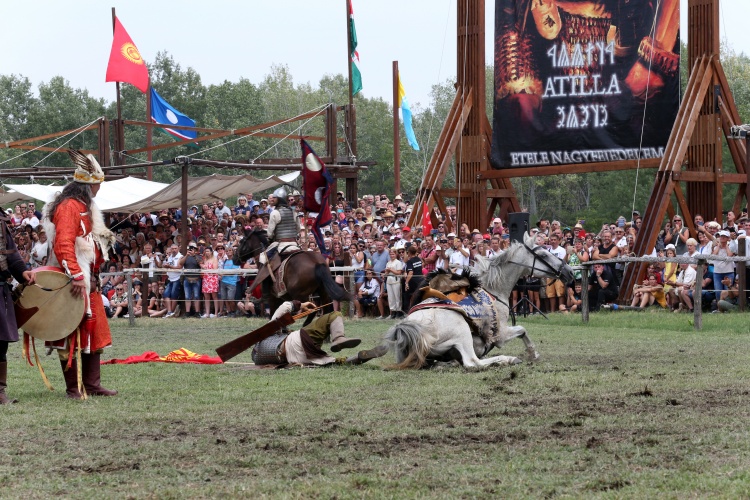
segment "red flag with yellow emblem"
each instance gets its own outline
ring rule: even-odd
[[[117,18],[115,18],[114,36],[108,65],[106,75],[106,82],[126,82],[133,85],[144,93],[148,92],[149,82],[148,69],[140,53],[125,29]]]

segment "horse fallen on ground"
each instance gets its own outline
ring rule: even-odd
[[[386,341],[395,355],[397,368],[421,368],[434,361],[457,360],[465,367],[486,367],[492,365],[510,365],[522,362],[518,357],[501,355],[482,359],[493,347],[501,348],[507,341],[518,337],[524,342],[528,359],[533,362],[540,357],[524,326],[509,326],[510,307],[508,301],[513,288],[521,276],[528,275],[559,279],[566,283],[573,280],[573,270],[564,262],[540,246],[533,246],[533,238],[526,233],[523,243],[515,242],[499,256],[489,259],[478,257],[475,270],[484,289],[495,297],[493,305],[497,317],[496,334],[488,336],[486,331],[474,336],[470,327],[460,312],[442,308],[426,308],[417,310],[409,314],[406,319],[390,328],[385,337]]]

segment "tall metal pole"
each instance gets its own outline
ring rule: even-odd
[[[394,165],[395,187],[394,193],[397,195],[401,193],[400,170],[400,145],[399,122],[399,104],[398,100],[399,96],[399,78],[398,61],[393,61],[393,149]]]

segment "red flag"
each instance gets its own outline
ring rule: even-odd
[[[313,235],[322,254],[327,256],[328,252],[325,247],[321,228],[332,223],[329,201],[329,194],[333,179],[319,158],[305,140],[301,139],[302,157],[303,199],[303,207],[306,211],[318,213],[313,226]]]
[[[106,74],[105,82],[126,82],[133,85],[144,93],[148,92],[149,82],[148,69],[140,53],[130,37],[120,22],[116,17],[113,42]]]
[[[423,236],[431,233],[433,229],[432,220],[431,222],[430,213],[426,201],[423,206],[422,223]]]

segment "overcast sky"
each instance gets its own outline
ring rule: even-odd
[[[7,2],[4,6],[0,45],[5,48],[0,64],[0,74],[19,74],[28,77],[35,86],[60,74],[74,87],[88,89],[91,95],[114,101],[116,84],[103,82],[112,40],[111,7],[115,7],[119,18],[146,60],[152,63],[158,51],[167,51],[183,68],[192,67],[199,73],[205,85],[246,78],[258,84],[274,64],[286,64],[297,83],[309,82],[315,86],[324,74],[347,73],[346,14],[345,0],[278,0],[273,2],[250,0],[173,1],[145,0],[35,0]],[[398,59],[403,83],[412,104],[428,105],[431,86],[456,75],[456,0],[353,0],[365,96],[392,99],[391,65]],[[722,35],[736,51],[750,54],[750,38],[747,33],[750,16],[750,0],[721,0]],[[492,46],[494,2],[486,0],[487,43],[486,60],[492,62]],[[687,0],[681,0],[682,26],[686,25]]]

